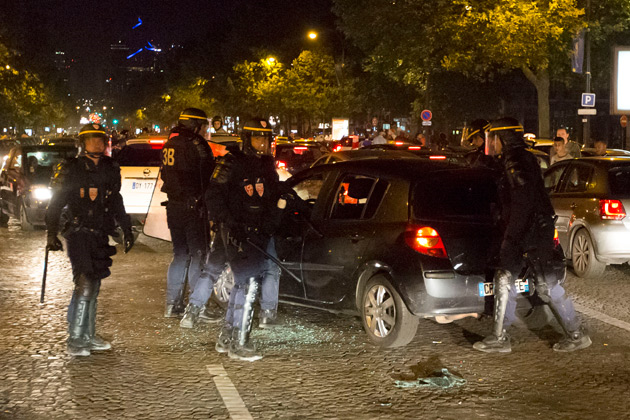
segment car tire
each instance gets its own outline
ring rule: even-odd
[[[580,229],[575,235],[571,247],[571,257],[573,268],[573,270],[578,277],[587,278],[595,278],[599,277],[605,272],[606,264],[597,260],[592,240],[588,232],[584,229]]]
[[[33,224],[29,222],[27,217],[26,210],[24,203],[20,200],[19,204],[20,214],[19,212],[21,227],[21,229],[25,231],[32,231],[34,228]]]
[[[225,310],[227,308],[231,292],[234,286],[234,277],[230,266],[227,262],[221,274],[213,286],[212,301]]]
[[[377,274],[368,280],[362,292],[360,309],[363,326],[371,342],[380,347],[385,348],[401,347],[409,343],[415,336],[420,320],[410,312],[399,294],[385,275]]]

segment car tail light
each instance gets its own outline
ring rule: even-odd
[[[446,159],[446,156],[440,155],[433,155],[428,157],[430,158],[428,159],[438,160],[442,160]]]
[[[278,168],[286,168],[286,162],[282,161],[277,161],[276,164]]]
[[[430,227],[409,226],[405,233],[405,241],[408,246],[414,250],[422,254],[440,258],[448,258],[444,245],[440,236],[436,230]]]
[[[409,145],[408,150],[420,150],[421,148],[421,146],[410,146]]]
[[[402,146],[404,143],[401,141],[395,141],[395,145],[398,146]]]
[[[337,152],[341,150],[342,149],[342,145],[338,144],[333,147],[333,152]]]
[[[152,139],[148,141],[150,142],[148,143],[153,144],[162,144],[162,146],[165,142],[165,140],[157,139]]]
[[[557,249],[558,246],[560,246],[559,235],[557,229],[554,228],[554,238],[553,236],[554,245]]]
[[[625,209],[623,205],[620,200],[614,200],[602,199],[599,201],[600,215],[601,219],[614,220],[620,220],[625,218],[626,214]]]

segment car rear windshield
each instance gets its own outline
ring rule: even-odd
[[[68,149],[48,150],[38,150],[28,151],[25,153],[26,163],[25,171],[36,180],[48,181],[53,174],[57,165],[66,159],[76,156],[77,150],[69,148]]]
[[[113,157],[118,163],[121,166],[160,166],[161,162],[161,148],[146,144],[136,144],[124,147],[115,153]]]
[[[609,180],[611,192],[613,195],[622,196],[630,196],[630,165],[623,165],[625,166],[614,167],[609,170]]]
[[[276,154],[276,160],[279,161],[285,162],[287,167],[297,167],[308,166],[323,155],[327,153],[327,151],[324,147],[314,146],[286,146],[278,147]]]
[[[482,170],[467,169],[460,171],[449,171],[435,172],[428,175],[423,179],[417,181],[412,191],[412,215],[416,218],[475,218],[481,221],[488,221],[491,217],[491,210],[496,200],[496,188],[494,180],[488,171]]]

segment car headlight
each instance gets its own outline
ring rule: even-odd
[[[33,196],[36,200],[41,201],[49,200],[52,196],[52,191],[47,187],[33,187],[32,192]]]

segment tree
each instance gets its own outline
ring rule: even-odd
[[[443,69],[457,71],[469,76],[486,78],[503,71],[520,70],[535,87],[538,95],[539,135],[549,135],[549,80],[564,78],[570,70],[571,40],[587,24],[585,14],[576,0],[527,0],[438,0],[431,2],[416,0],[381,2],[373,0],[335,0],[335,12],[341,17],[343,30],[370,56],[366,68],[416,86],[421,90],[425,88],[429,75]],[[622,0],[602,0],[593,13],[591,28],[599,36],[625,30],[629,23],[627,17],[630,5]]]

